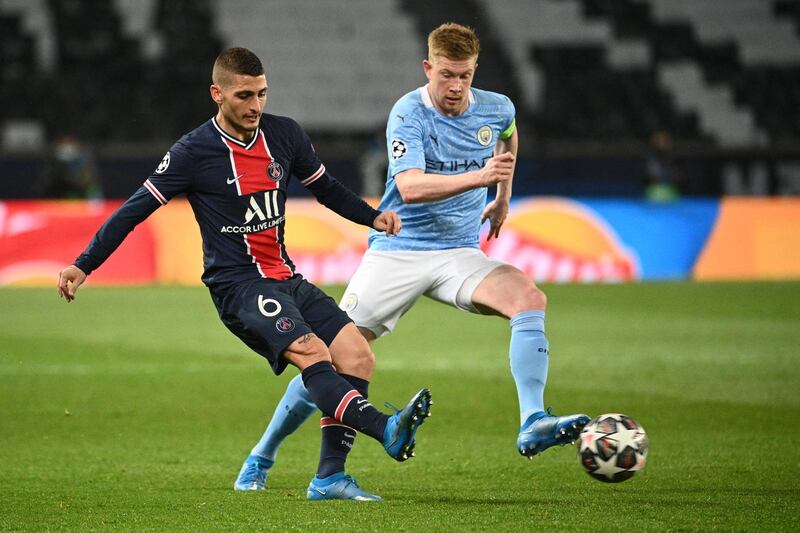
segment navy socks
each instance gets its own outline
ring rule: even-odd
[[[302,371],[302,378],[309,395],[324,414],[335,421],[372,437],[382,443],[388,416],[374,408],[361,393],[341,375],[336,373],[332,364],[326,361],[313,364]]]
[[[346,459],[354,443],[357,432],[347,425],[342,424],[331,417],[324,417],[320,421],[322,440],[320,451],[320,458],[317,473],[317,478],[322,479],[338,472],[344,472]],[[363,398],[367,398],[369,382],[363,379],[348,374],[339,374],[346,380],[360,393]]]

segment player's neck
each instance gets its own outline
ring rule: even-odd
[[[215,117],[217,125],[228,135],[244,143],[248,143],[253,139],[256,134],[257,130],[246,130],[234,127],[230,122],[226,120],[221,111]]]

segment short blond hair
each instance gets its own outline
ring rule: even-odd
[[[480,44],[475,32],[472,28],[451,22],[442,24],[428,34],[428,60],[433,61],[435,57],[444,57],[451,60],[460,61],[472,58],[477,58],[480,51]]]

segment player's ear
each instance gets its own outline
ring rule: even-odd
[[[431,75],[431,72],[433,68],[433,64],[427,59],[424,59],[422,63],[424,72],[427,78],[430,79]]]
[[[214,100],[219,106],[222,102],[222,96],[220,88],[215,84],[210,85],[210,93],[212,100]]]

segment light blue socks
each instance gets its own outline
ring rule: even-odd
[[[510,345],[510,361],[511,371],[515,381],[518,394],[520,409],[520,425],[524,423],[530,415],[536,412],[544,411],[544,402],[543,398],[544,390],[547,379],[549,359],[548,343],[544,331],[544,323],[545,311],[534,310],[519,313],[511,318],[510,323],[512,331]]]
[[[311,415],[317,411],[317,406],[311,399],[302,381],[302,377],[299,373],[290,382],[284,395],[278,404],[271,420],[262,437],[252,450],[250,455],[256,455],[274,462],[279,447],[283,440],[299,428]]]

